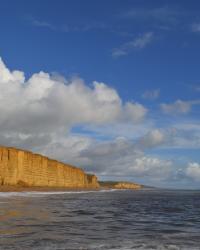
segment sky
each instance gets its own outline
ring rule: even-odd
[[[82,168],[90,173],[94,173],[102,180],[119,180],[134,181],[142,184],[160,187],[188,189],[200,188],[200,37],[200,2],[196,0],[151,0],[100,0],[58,0],[29,1],[21,0],[0,0],[1,7],[0,26],[1,35],[0,46],[0,144],[30,150]]]

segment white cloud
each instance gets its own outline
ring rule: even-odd
[[[61,160],[82,167],[88,171],[96,173],[97,175],[118,177],[127,177],[131,178],[138,177],[147,177],[152,180],[155,179],[167,179],[172,170],[172,161],[160,159],[158,157],[154,157],[144,154],[144,152],[140,150],[134,142],[122,137],[110,141],[100,142],[85,136],[75,135],[70,135],[43,146],[40,152],[53,158]]]
[[[131,120],[130,119],[134,122],[137,122],[143,120],[143,119],[146,115],[147,113],[147,109],[142,105],[138,103],[135,103],[127,102],[124,107],[124,109],[123,118],[127,121]]]
[[[2,61],[0,61],[0,110],[1,114],[0,119],[0,133],[11,132],[26,134],[30,135],[44,133],[53,133],[70,129],[73,125],[90,124],[100,125],[126,121],[133,122],[138,122],[145,117],[147,110],[141,104],[128,102],[123,105],[121,99],[115,89],[110,87],[104,83],[94,81],[92,89],[87,86],[81,78],[75,78],[66,82],[59,78],[58,80],[43,72],[35,74],[29,79],[25,81],[23,72],[17,71],[12,72],[8,70]]]
[[[94,81],[92,87],[87,86],[83,80],[79,78],[75,78],[68,80],[42,72],[32,75],[29,80],[25,80],[24,73],[19,71],[10,71],[1,60],[0,63],[0,144],[33,150],[59,160],[80,166],[87,170],[103,175],[135,177],[146,177],[150,179],[166,179],[170,176],[172,169],[172,161],[163,159],[156,156],[147,155],[146,151],[158,146],[173,143],[171,138],[175,138],[174,134],[163,129],[156,129],[154,123],[150,120],[140,123],[146,116],[148,110],[139,103],[123,102],[116,90],[101,82]],[[85,127],[89,128],[89,133],[84,135],[77,134],[71,132],[75,126]],[[104,140],[92,137],[91,133],[95,133],[99,133],[103,133]],[[183,136],[176,133],[177,139]],[[98,129],[103,130],[99,132]]]
[[[148,176],[153,179],[167,179],[169,176],[171,172],[172,162],[168,160],[162,160],[158,158],[154,157],[144,156],[140,158],[136,158],[133,162],[132,165],[129,169],[129,173],[131,173],[131,172],[136,176]]]
[[[169,145],[172,149],[172,147],[181,149],[182,148],[192,149],[196,149],[200,148],[200,129],[198,126],[198,124],[194,124],[186,123],[183,121],[182,120],[182,124],[176,124],[174,127],[172,134],[170,136],[169,141]]]
[[[173,103],[171,104],[161,104],[161,109],[164,113],[169,114],[186,114],[190,112],[191,110],[192,103],[187,101],[178,100]]]
[[[163,128],[158,129],[158,128],[149,127],[149,131],[145,134],[141,135],[140,136],[137,141],[139,146],[144,149],[149,149],[153,148],[158,147],[163,150],[170,149],[196,149],[200,148],[200,126],[198,122],[186,121],[182,120],[181,123],[176,121],[171,124],[171,126]]]
[[[33,150],[59,160],[80,166],[90,171],[101,173],[109,172],[126,173],[137,155],[137,160],[141,154],[132,142],[127,139],[119,139],[113,140],[103,143],[89,136],[72,134],[71,129],[75,126],[113,126],[119,124],[119,126],[128,125],[139,126],[139,122],[143,120],[148,110],[138,103],[127,102],[123,103],[116,90],[101,82],[94,81],[92,87],[87,86],[82,79],[78,78],[67,80],[61,77],[52,76],[46,73],[42,72],[32,75],[29,80],[25,80],[24,73],[19,71],[10,71],[1,60],[0,65],[0,144]]]
[[[57,27],[56,27],[50,23],[45,21],[38,20],[31,18],[31,22],[33,26],[47,28],[51,30],[52,30],[56,31],[57,29]]]
[[[123,44],[118,48],[114,48],[112,52],[112,56],[114,57],[118,57],[126,55],[132,52],[133,50],[138,49],[142,49],[146,47],[146,46],[152,42],[154,36],[153,32],[147,32],[141,35],[140,35],[133,40]]]
[[[187,168],[186,169],[185,173],[187,177],[191,178],[196,181],[200,181],[200,164],[195,162],[190,162],[192,163],[189,163]]]
[[[150,178],[158,178],[163,179],[167,178],[171,170],[172,162],[167,160],[163,160],[156,157],[149,156],[144,154],[144,152],[139,149],[135,143],[127,139],[123,138],[116,138],[115,140],[103,142],[93,142],[86,148],[79,153],[80,162],[85,162],[86,164],[85,168],[89,170],[97,173],[103,175],[107,175],[133,177],[143,177],[147,176]]]
[[[89,159],[85,157],[81,157],[81,152],[85,151],[87,149],[94,144],[94,140],[86,136],[71,134],[66,135],[68,136],[57,137],[59,136],[54,136],[51,140],[50,142],[45,145],[40,145],[42,146],[35,149],[36,153],[37,151],[54,159],[57,159],[64,162],[70,163],[76,166],[79,166],[84,167],[88,165],[89,161]]]
[[[155,147],[164,143],[166,139],[166,135],[162,131],[158,129],[155,129],[149,132],[145,135],[139,139],[139,144],[144,148],[148,148]]]
[[[142,94],[142,98],[150,100],[154,100],[158,98],[160,95],[160,89],[156,89],[152,90],[148,90],[146,91]]]

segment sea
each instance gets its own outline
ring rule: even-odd
[[[200,191],[148,189],[144,190],[113,190],[70,192],[20,192],[0,193],[0,250],[63,250],[67,249],[72,250],[126,250],[133,249],[144,250],[149,249],[166,250],[195,250],[200,249]]]

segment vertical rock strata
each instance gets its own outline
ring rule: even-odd
[[[31,187],[54,187],[77,188],[98,188],[99,186],[96,175],[87,175],[82,169],[71,166],[48,158],[38,154],[34,154],[30,152],[16,149],[14,148],[0,147],[0,185],[15,185]]]

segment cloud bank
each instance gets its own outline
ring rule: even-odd
[[[145,156],[142,150],[138,148],[136,144],[125,138],[110,140],[103,142],[99,141],[94,138],[87,136],[74,135],[70,130],[75,126],[80,126],[86,124],[98,126],[117,124],[139,124],[145,117],[148,111],[142,104],[130,102],[123,103],[116,90],[103,83],[94,81],[92,87],[88,87],[83,80],[79,78],[75,78],[68,80],[61,78],[56,78],[42,71],[33,75],[26,81],[22,71],[10,71],[1,60],[0,65],[0,136],[1,144],[31,149],[61,160],[83,166],[89,171],[93,171],[101,174],[126,175],[133,175],[142,176],[142,174],[151,175],[150,173],[154,167],[156,172],[162,173],[162,165],[170,165],[163,161],[149,156]],[[155,139],[160,136],[155,132],[152,136]]]
[[[148,109],[141,104],[136,102],[123,102],[116,90],[105,83],[94,81],[90,87],[79,77],[68,79],[42,72],[37,73],[32,75],[29,79],[25,79],[24,73],[18,70],[10,71],[0,59],[0,144],[10,146],[15,146],[20,148],[29,149],[35,152],[41,153],[50,157],[82,167],[87,171],[96,173],[100,176],[106,176],[134,178],[146,178],[149,180],[160,181],[169,179],[173,174],[174,160],[160,157],[156,154],[152,155],[150,151],[159,147],[183,147],[185,146],[199,148],[200,146],[199,124],[180,124],[173,128],[156,128],[153,122],[147,119]],[[186,113],[190,111],[191,106],[198,103],[178,101],[173,104],[164,104],[162,106],[164,113],[174,113],[174,111],[181,113]],[[199,170],[199,166],[189,165],[184,172],[187,177],[194,178]],[[188,141],[188,136],[193,136],[192,145]],[[85,133],[84,128],[88,128],[89,132]]]
[[[116,90],[103,83],[94,81],[91,88],[87,86],[83,80],[79,78],[74,78],[70,80],[55,79],[48,74],[41,71],[40,73],[34,74],[26,81],[23,72],[19,71],[10,72],[1,59],[0,64],[0,124],[1,132],[9,132],[27,134],[38,134],[53,133],[57,131],[69,130],[73,125],[90,124],[97,124],[95,125],[107,124],[120,121],[123,122],[127,121],[135,123],[140,122],[147,115],[147,110],[142,104],[130,102],[123,103]]]

